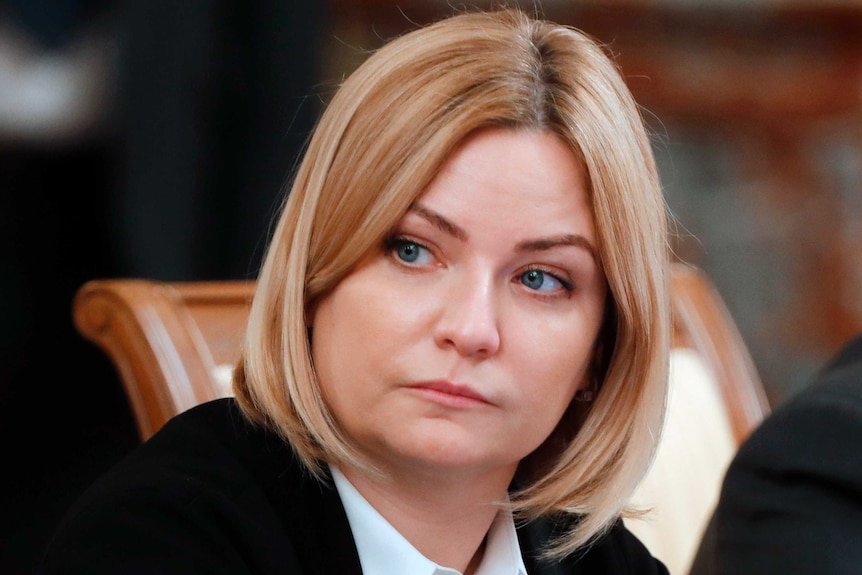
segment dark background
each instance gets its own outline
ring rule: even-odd
[[[318,113],[315,47],[325,21],[324,4],[314,2],[256,1],[176,2],[172,0],[120,1],[74,1],[2,0],[0,20],[26,38],[34,62],[74,60],[84,42],[96,46],[105,65],[92,90],[101,94],[96,112],[75,129],[5,131],[0,140],[0,422],[0,451],[5,462],[0,500],[0,574],[28,573],[57,520],[81,489],[139,443],[136,429],[118,377],[102,352],[75,333],[70,317],[73,293],[87,280],[102,277],[149,277],[167,280],[254,278],[265,246],[267,229],[281,198],[281,189]]]

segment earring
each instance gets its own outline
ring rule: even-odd
[[[581,389],[577,390],[574,396],[574,401],[585,403],[591,402],[594,400],[599,387],[597,378],[594,375],[590,380],[587,386]]]

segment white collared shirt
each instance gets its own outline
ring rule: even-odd
[[[438,565],[423,555],[392,526],[355,488],[339,470],[331,466],[332,477],[346,513],[358,552],[363,575],[462,575],[459,571]],[[527,575],[519,545],[513,519],[509,511],[500,509],[489,530],[486,546],[482,561],[475,575]]]

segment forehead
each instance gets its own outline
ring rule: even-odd
[[[580,227],[579,234],[587,230],[592,237],[592,213],[583,170],[575,155],[563,140],[549,131],[491,128],[476,132],[463,141],[443,164],[438,174],[418,198],[416,204],[448,217],[464,219],[466,224],[496,218],[494,224],[516,226],[523,224]],[[553,230],[560,233],[572,230]]]

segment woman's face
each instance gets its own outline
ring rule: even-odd
[[[352,442],[375,463],[390,472],[457,472],[514,474],[519,461],[538,447],[553,431],[577,390],[587,383],[592,348],[600,328],[607,286],[596,250],[596,237],[583,172],[566,145],[553,133],[495,128],[477,132],[460,146],[379,249],[324,297],[312,311],[312,354],[324,397]]]

